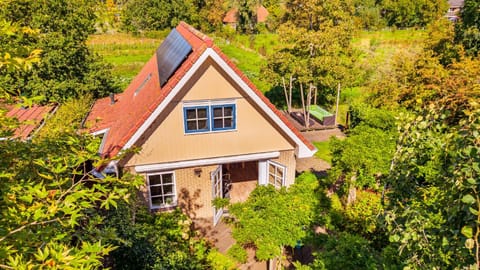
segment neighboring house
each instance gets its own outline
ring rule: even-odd
[[[144,176],[146,184],[143,194],[150,210],[161,210],[179,207],[199,224],[206,225],[216,224],[223,211],[212,206],[212,200],[216,198],[229,198],[233,202],[244,201],[256,185],[271,184],[278,188],[293,184],[295,176],[296,157],[310,157],[317,151],[244,75],[213,43],[211,39],[182,21],[166,38],[156,52],[122,94],[98,100],[87,117],[86,126],[93,135],[103,136],[100,152],[104,157],[114,157],[122,151],[137,146],[142,148],[138,153],[130,154],[111,165]]]
[[[50,116],[55,112],[56,106],[52,105],[43,106],[35,105],[28,107],[22,107],[18,105],[6,105],[4,104],[0,106],[7,110],[6,116],[8,117],[17,119],[20,125],[14,130],[13,135],[9,138],[16,139],[25,140],[29,140],[44,124],[46,118]],[[1,139],[7,139],[5,138],[0,138]]]
[[[231,8],[226,14],[223,20],[224,25],[228,25],[235,29],[237,28],[238,20],[238,9],[236,8]],[[267,9],[263,6],[259,5],[256,12],[257,19],[256,23],[266,23],[269,13]]]
[[[449,9],[446,16],[450,21],[456,22],[459,18],[460,13],[464,6],[464,0],[450,0],[448,1],[449,5]]]

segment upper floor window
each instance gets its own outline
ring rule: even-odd
[[[173,172],[165,172],[161,173],[149,174],[147,176],[148,182],[149,194],[150,208],[152,209],[170,207],[176,205],[175,177]]]
[[[200,132],[209,131],[209,106],[198,106],[196,107],[188,107],[184,108],[185,126],[185,130],[187,133],[192,132]]]
[[[211,104],[210,102],[206,102],[201,105],[194,105],[188,106],[184,105],[183,112],[184,110],[184,121],[185,133],[196,133],[216,131],[234,130],[236,127],[236,105],[231,103],[225,104],[217,102]]]
[[[223,130],[234,129],[235,127],[234,115],[235,113],[235,105],[231,104],[227,105],[216,105],[212,106],[212,119],[213,125],[212,129],[215,130]]]

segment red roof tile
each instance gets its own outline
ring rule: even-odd
[[[258,5],[256,12],[257,19],[257,23],[261,23],[266,22],[269,14],[268,10],[262,5]],[[223,19],[224,24],[225,23],[234,23],[238,22],[238,10],[237,8],[233,8],[228,11]]]
[[[182,22],[175,28],[187,41],[192,47],[192,52],[162,88],[160,88],[156,53],[154,54],[123,93],[115,96],[115,103],[111,105],[110,98],[104,98],[96,101],[86,120],[86,127],[92,133],[108,129],[108,134],[105,138],[103,152],[103,156],[113,157],[120,151],[152,113],[169,94],[186,73],[193,65],[207,48],[212,48],[242,79],[275,113],[312,151],[316,148],[300,134],[286,118],[283,114],[278,111],[269,101],[227,57],[214,45],[211,39],[184,22]],[[136,95],[135,93],[142,84],[142,88]],[[149,77],[151,78],[147,82],[143,82]]]
[[[20,123],[18,127],[16,128],[12,137],[17,138],[24,140],[28,139],[33,133],[36,130],[42,125],[46,117],[54,110],[55,106],[53,105],[44,106],[34,105],[31,107],[26,108],[10,105],[5,105],[8,111],[6,115],[7,117],[16,118]]]

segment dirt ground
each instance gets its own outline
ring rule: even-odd
[[[312,158],[307,158],[297,159],[296,172],[299,173],[306,171],[311,171],[317,174],[321,175],[325,174],[327,170],[331,167],[330,164],[325,161],[315,157],[310,157]],[[336,128],[334,129],[322,130],[310,131],[302,132],[302,134],[305,138],[311,142],[319,142],[326,141],[330,139],[330,137],[334,136],[338,138],[344,138],[345,135],[340,129]]]

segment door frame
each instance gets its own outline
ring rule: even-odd
[[[222,165],[218,165],[218,167],[212,172],[211,172],[212,194],[212,199],[219,198],[223,198],[223,184],[222,169]],[[223,208],[217,209],[214,205],[213,207],[213,225],[215,226],[218,222],[223,214]]]

